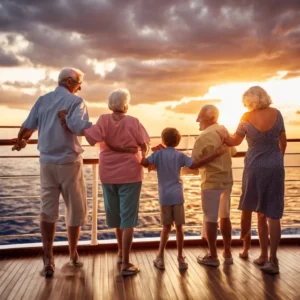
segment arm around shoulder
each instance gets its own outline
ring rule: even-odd
[[[228,151],[228,146],[224,144],[221,147],[217,148],[213,154],[209,155],[208,155],[204,157],[199,160],[193,162],[193,163],[190,167],[190,169],[196,169],[202,167],[207,164],[211,162],[218,157],[222,155],[227,151]]]

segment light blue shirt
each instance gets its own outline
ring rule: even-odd
[[[82,98],[71,93],[65,88],[59,85],[54,91],[40,97],[36,102],[22,126],[31,130],[38,130],[38,149],[40,152],[40,162],[45,163],[64,164],[77,161],[81,159],[80,153],[84,152],[76,135],[82,135],[83,130],[91,126],[92,124],[89,120],[89,116],[85,102]],[[61,125],[58,113],[61,110],[68,110],[67,124],[74,134],[66,132]],[[75,122],[79,119],[84,121],[82,122]]]
[[[157,151],[153,153],[147,158],[148,162],[153,164],[156,166],[158,177],[159,200],[160,206],[166,206],[180,204],[184,203],[183,186],[182,181],[180,177],[180,171],[183,166],[189,167],[193,164],[193,159],[183,153],[178,151],[172,147],[168,147]]]

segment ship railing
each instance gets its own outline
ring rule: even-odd
[[[91,220],[91,231],[82,231],[81,234],[88,234],[92,236],[89,242],[92,245],[96,245],[100,242],[97,237],[98,233],[105,231],[106,232],[113,232],[113,229],[103,229],[99,230],[97,229],[99,216],[103,217],[105,213],[98,213],[99,193],[98,159],[85,158],[83,161],[84,165],[89,165],[92,169],[92,197],[88,197],[88,201],[92,201],[92,210],[89,216]],[[4,235],[0,233],[0,242],[4,240],[18,239],[24,237],[40,237],[40,233],[33,233],[29,234],[27,233]],[[39,215],[27,216],[15,216],[0,216],[0,221],[4,221],[22,219],[26,220],[27,219],[39,218]],[[187,152],[191,151],[191,147],[190,141],[196,138],[198,135],[182,135],[183,138],[186,138],[187,142],[185,146],[177,149],[179,150]],[[16,156],[6,155],[1,155],[0,159],[21,159],[34,158],[38,159],[39,155],[20,155]],[[0,175],[0,180],[6,179],[10,180],[18,178],[31,177],[39,177],[39,175],[22,175],[18,176]],[[24,198],[24,196],[9,196],[5,195],[0,195],[0,203],[5,200],[20,199]],[[158,232],[162,229],[158,226],[156,227],[152,227],[148,230],[146,227],[136,228],[135,231],[144,231],[142,232],[153,231]],[[8,146],[13,145],[13,141],[9,139],[0,139],[0,146]],[[191,227],[200,231],[201,227],[200,225],[185,226],[186,231]],[[237,152],[234,158],[239,158],[244,157],[246,152]],[[285,197],[294,198],[299,198],[300,194],[294,193],[289,195],[285,195]],[[285,166],[285,169],[294,168],[299,168],[299,165],[290,164]],[[288,139],[288,143],[300,143],[300,139]],[[160,213],[156,212],[147,212],[143,215],[156,216]],[[293,227],[298,228],[299,219],[295,224],[288,224],[289,228]],[[286,156],[295,155],[299,155],[300,153],[296,152],[290,152],[285,154]],[[296,210],[290,211],[285,211],[285,213],[298,213],[299,216],[300,209]],[[63,236],[68,234],[64,231],[60,231],[55,234]],[[37,139],[31,139],[28,144],[37,144]],[[0,128],[18,128],[18,126],[0,126]],[[298,234],[293,235],[284,235],[288,238],[294,237],[299,238]],[[290,179],[285,182],[300,182],[298,179]],[[198,210],[194,210],[195,213],[200,215],[202,213],[200,207]],[[244,167],[233,167],[233,170],[242,170]],[[39,196],[26,196],[26,198],[39,198]],[[235,180],[235,183],[241,184],[241,180]],[[153,139],[157,139],[161,137],[150,137]],[[235,198],[239,196],[231,196]],[[60,217],[64,217],[64,215],[60,215]]]

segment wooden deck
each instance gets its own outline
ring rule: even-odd
[[[116,262],[116,251],[89,252],[81,253],[81,258],[84,262],[84,267],[80,269],[74,269],[68,266],[68,255],[59,253],[55,256],[56,270],[54,277],[48,280],[41,276],[42,264],[41,256],[25,256],[16,258],[6,257],[0,257],[0,299],[22,299],[26,300],[43,299],[114,299],[201,299],[300,299],[300,247],[295,245],[280,247],[279,253],[280,267],[280,275],[273,276],[262,273],[251,261],[258,256],[259,250],[257,246],[252,248],[249,261],[245,261],[238,258],[239,247],[233,247],[234,265],[228,266],[221,264],[219,268],[201,266],[196,261],[196,256],[204,253],[204,247],[186,247],[185,252],[190,268],[186,271],[179,271],[176,262],[176,249],[172,248],[166,251],[166,271],[160,271],[153,267],[152,261],[155,257],[155,250],[150,249],[144,250],[132,250],[132,262],[140,266],[141,272],[135,276],[123,277],[119,275],[120,267]]]

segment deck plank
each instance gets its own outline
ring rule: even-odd
[[[160,295],[162,298],[166,297],[166,299],[178,299],[178,296],[177,296],[170,277],[170,269],[168,272],[168,268],[166,263],[166,269],[164,270],[160,270],[154,267],[153,265],[153,261],[156,257],[156,251],[151,250],[153,251],[146,251],[146,256],[149,266],[149,270],[152,270],[154,275],[155,285],[154,291],[156,295]]]
[[[34,278],[34,282],[32,298],[28,294],[29,298],[27,299],[53,299],[59,299],[62,291],[65,277],[65,275],[62,269],[67,260],[67,256],[64,254],[54,254],[55,266],[55,272],[53,277],[45,279],[42,275],[43,263],[42,263],[39,271]]]
[[[290,246],[284,245],[279,248],[278,255],[280,266],[280,274],[276,276],[265,274],[252,262],[259,254],[259,246],[251,247],[248,260],[243,260],[238,257],[239,248],[233,247],[234,264],[230,266],[224,265],[222,258],[220,267],[216,268],[199,265],[196,260],[197,255],[205,253],[205,249],[198,247],[185,247],[184,252],[190,265],[187,271],[179,271],[177,263],[177,250],[173,248],[167,248],[165,255],[166,270],[158,270],[152,265],[157,251],[153,249],[132,250],[131,261],[140,267],[141,272],[136,275],[125,277],[120,274],[120,265],[117,264],[115,251],[87,252],[81,254],[81,259],[84,263],[82,270],[68,266],[68,254],[55,254],[56,271],[52,279],[46,279],[40,274],[43,266],[41,256],[32,256],[16,258],[5,257],[0,259],[0,299],[20,299],[24,300],[45,299],[83,300],[88,299],[111,299],[115,300],[134,299],[150,300],[155,299],[257,299],[300,299],[300,287],[299,283],[300,273],[299,267],[300,261],[299,246]],[[221,257],[222,250],[220,247],[218,251]]]

